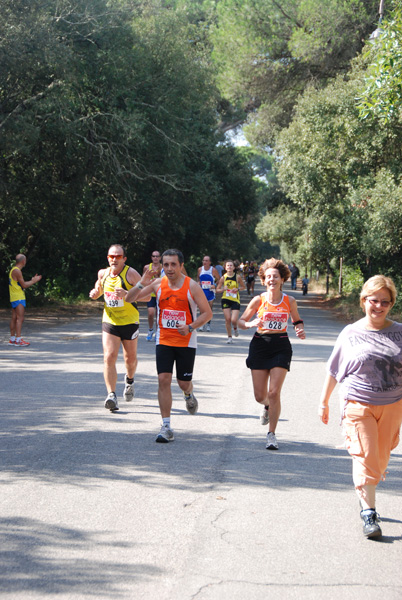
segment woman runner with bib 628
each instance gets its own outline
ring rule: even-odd
[[[290,276],[290,272],[287,266],[280,260],[273,258],[266,260],[260,268],[259,273],[262,284],[266,286],[267,291],[252,299],[238,322],[240,329],[258,328],[250,343],[249,353],[246,363],[251,370],[255,400],[264,406],[260,420],[263,425],[270,424],[265,447],[270,450],[278,450],[278,445],[275,433],[281,410],[280,394],[287,373],[290,369],[292,350],[287,331],[288,318],[291,316],[296,335],[301,339],[305,339],[304,325],[299,315],[295,298],[284,294],[282,290],[283,284]],[[250,319],[257,313],[257,318]]]

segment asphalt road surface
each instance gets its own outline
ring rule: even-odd
[[[265,450],[266,427],[259,424],[260,407],[253,399],[251,378],[245,363],[251,332],[244,332],[228,347],[220,303],[215,303],[212,333],[200,333],[193,386],[200,405],[198,415],[188,415],[179,387],[175,383],[172,422],[176,440],[168,444],[155,444],[160,425],[153,343],[146,342],[147,321],[143,308],[134,403],[120,402],[120,411],[113,414],[104,409],[105,390],[103,381],[100,317],[37,322],[27,318],[23,333],[32,345],[26,349],[8,346],[8,321],[1,321],[0,377],[1,427],[1,526],[0,598],[5,599],[99,599],[218,600],[347,599],[402,599],[402,462],[401,445],[392,454],[387,481],[378,487],[377,509],[382,518],[383,539],[377,542],[364,539],[351,477],[351,460],[343,447],[337,393],[333,393],[329,426],[325,426],[318,420],[317,409],[327,359],[343,324],[298,291],[296,295],[307,334],[306,341],[297,340],[291,327],[293,362],[283,388],[281,417],[277,431],[279,452]],[[120,354],[118,396],[123,392],[124,363]],[[243,308],[249,299],[243,294]]]

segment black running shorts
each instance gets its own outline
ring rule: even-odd
[[[289,371],[292,357],[292,348],[287,333],[269,334],[263,334],[263,336],[256,332],[250,343],[249,350],[249,354],[246,360],[247,367],[253,370],[269,370],[275,367],[281,367]]]
[[[158,374],[165,373],[173,373],[173,366],[176,362],[176,376],[178,380],[187,381],[191,381],[192,379],[196,352],[196,348],[169,346],[158,344],[156,347],[156,364]]]
[[[122,340],[133,340],[137,338],[139,334],[139,324],[130,324],[117,326],[104,321],[102,324],[102,331],[118,337]]]

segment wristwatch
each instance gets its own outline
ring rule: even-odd
[[[194,329],[193,328],[191,324],[188,324],[189,332],[192,333]]]

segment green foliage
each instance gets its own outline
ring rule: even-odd
[[[217,132],[217,105],[220,97],[214,83],[203,22],[179,7],[174,13],[157,1],[57,0],[5,0],[2,5],[2,20],[0,27],[0,187],[1,264],[8,264],[19,250],[27,254],[30,268],[43,274],[47,294],[66,295],[81,293],[91,285],[111,243],[119,241],[128,247],[128,262],[140,270],[154,247],[179,246],[185,254],[205,252],[205,246],[220,249],[235,225],[242,223],[242,231],[253,232],[254,224],[248,225],[257,203],[252,170],[236,149],[221,144],[221,134]]]
[[[364,277],[359,267],[355,266],[344,265],[342,271],[342,280],[343,278],[342,292],[347,295],[353,294],[358,296],[364,283]]]
[[[378,118],[386,123],[391,121],[395,126],[395,121],[399,121],[400,126],[402,103],[402,9],[398,3],[393,2],[394,9],[389,17],[381,23],[381,34],[375,39],[373,44],[366,49],[366,59],[371,62],[365,80],[365,89],[359,99],[359,107],[362,118]]]
[[[280,130],[289,124],[294,106],[299,96],[310,84],[325,85],[338,74],[347,71],[351,59],[362,49],[363,41],[371,33],[376,17],[378,0],[328,0],[324,3],[318,0],[221,0],[216,7],[216,24],[212,31],[214,49],[213,56],[218,69],[220,87],[227,98],[236,105],[240,105],[249,116],[248,140],[260,147],[272,146]]]

